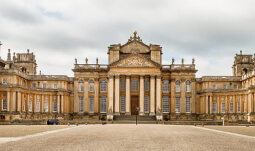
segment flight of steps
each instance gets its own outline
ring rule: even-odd
[[[118,116],[114,116],[113,124],[135,124],[136,122],[136,116],[134,115],[120,115]],[[137,118],[137,124],[157,124],[156,117],[154,116],[142,116],[138,115]]]

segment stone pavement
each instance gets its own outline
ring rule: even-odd
[[[209,130],[201,127],[173,125],[140,125],[110,124],[108,125],[81,125],[76,127],[64,129],[58,131],[25,138],[0,144],[0,150],[101,150],[154,150],[193,150],[195,151],[204,150],[208,151],[213,150],[232,150],[230,151],[239,150],[255,150],[255,137],[248,137],[233,135],[230,133],[222,133]]]

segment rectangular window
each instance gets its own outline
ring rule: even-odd
[[[53,102],[53,112],[57,112],[57,102]]]
[[[212,103],[212,112],[215,113],[217,112],[217,104],[216,103]]]
[[[237,102],[237,112],[240,113],[240,102]]]
[[[138,91],[139,86],[138,81],[138,79],[131,79],[131,91]]]
[[[46,87],[46,83],[43,83],[42,88],[45,89]]]
[[[232,113],[233,113],[233,103],[231,101],[229,104],[229,112]]]
[[[57,89],[57,84],[55,82],[53,85],[53,89]]]
[[[48,99],[48,96],[46,94],[45,99]]]
[[[213,84],[212,87],[213,90],[216,90],[217,89],[217,85],[215,84]]]
[[[95,97],[91,96],[89,98],[89,113],[93,113],[94,111],[94,98]]]
[[[149,96],[144,96],[144,111],[145,113],[149,113]]]
[[[121,113],[125,113],[125,96],[123,94],[121,97],[120,95],[121,105],[120,103],[121,107],[120,105],[121,111]]]
[[[169,97],[164,96],[162,99],[163,101],[163,113],[169,113]]]
[[[32,88],[36,88],[36,83],[32,83]]]
[[[190,97],[186,97],[186,113],[190,113]]]
[[[79,96],[79,112],[83,112],[83,96]]]
[[[246,102],[244,102],[244,112],[246,112]]]
[[[38,100],[36,103],[36,112],[40,112],[40,102]]]
[[[126,87],[125,83],[125,79],[121,79],[121,91],[125,91],[125,87]]]
[[[180,113],[180,97],[176,97],[175,111],[176,113]]]
[[[92,92],[94,92],[94,81],[90,81],[89,87],[89,91]]]
[[[29,101],[29,112],[32,112],[32,101]]]
[[[106,113],[106,107],[107,105],[106,102],[107,104],[106,100],[106,96],[101,96],[100,99],[100,113]]]
[[[44,102],[44,112],[48,112],[48,102]]]
[[[25,107],[26,103],[26,101],[24,101],[23,104],[23,111],[26,111]]]
[[[104,81],[101,81],[100,84],[100,92],[107,92],[107,83],[104,79]]]
[[[228,85],[224,84],[223,87],[223,89],[228,89]]]
[[[221,113],[225,113],[225,103],[221,103]]]
[[[7,84],[7,78],[2,78],[2,84]]]
[[[144,90],[145,92],[149,92],[149,79],[146,78],[144,81]]]
[[[169,81],[168,80],[164,80],[163,83],[163,92],[168,93],[169,91]]]
[[[6,99],[2,99],[2,110],[7,110],[7,100]]]
[[[238,85],[236,84],[234,85],[233,86],[234,89],[238,89]]]

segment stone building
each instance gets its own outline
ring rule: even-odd
[[[134,31],[134,36],[129,38],[125,45],[117,44],[108,46],[108,64],[99,64],[97,59],[95,64],[88,64],[87,57],[84,64],[78,64],[76,59],[73,70],[75,77],[70,77],[63,75],[45,75],[37,74],[37,67],[35,55],[27,50],[27,53],[14,53],[12,59],[10,49],[6,60],[0,59],[0,77],[1,81],[0,88],[0,116],[2,121],[8,121],[16,119],[49,119],[53,118],[64,119],[102,119],[113,120],[119,116],[128,116],[137,114],[141,116],[151,116],[158,120],[221,120],[224,115],[230,120],[237,121],[254,121],[254,115],[255,105],[254,101],[255,95],[255,58],[251,55],[245,55],[241,52],[234,57],[233,72],[233,76],[204,76],[201,78],[196,78],[195,59],[190,60],[190,64],[185,64],[183,58],[181,64],[176,64],[173,57],[172,64],[166,65],[162,65],[162,46],[153,44],[147,45],[143,43],[141,38]]]

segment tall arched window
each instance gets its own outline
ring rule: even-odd
[[[175,91],[176,92],[180,92],[180,81],[177,80],[176,82]]]
[[[125,91],[125,79],[123,79],[125,78],[121,79],[120,83],[121,81],[121,89],[119,90],[124,91]]]
[[[163,83],[163,92],[169,92],[169,81],[168,80],[164,80]]]
[[[187,80],[186,83],[186,92],[191,92],[191,85],[189,84],[191,84],[189,80]]]
[[[149,79],[145,79],[144,82],[144,88],[145,92],[148,92],[149,90]]]
[[[84,88],[84,84],[83,80],[80,80],[79,83],[79,92],[83,92]]]
[[[89,85],[89,91],[92,92],[94,91],[94,81],[92,80],[90,80]]]
[[[132,79],[131,82],[131,91],[138,91],[138,79]]]
[[[104,80],[100,82],[100,92],[106,92],[107,90],[107,84],[106,80]]]

